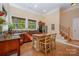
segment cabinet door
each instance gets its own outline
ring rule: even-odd
[[[19,45],[19,41],[17,40],[14,40],[10,41],[8,45],[9,45],[9,50],[11,51],[17,49]]]
[[[3,55],[5,55],[8,50],[8,47],[7,42],[0,42],[0,56]]]
[[[9,55],[7,54],[12,52],[10,51],[16,50],[17,51],[19,47],[20,50],[19,45],[19,40],[15,39],[14,40],[4,41],[5,42],[0,42],[0,56],[3,55]]]

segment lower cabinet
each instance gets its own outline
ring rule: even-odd
[[[20,55],[20,39],[14,39],[10,40],[0,41],[0,56],[6,56],[10,55],[14,52],[17,52],[17,55]]]

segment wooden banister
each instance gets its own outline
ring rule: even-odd
[[[71,40],[71,36],[70,29],[71,31],[70,27],[66,27],[62,25],[60,25],[60,33],[63,37],[69,41]]]

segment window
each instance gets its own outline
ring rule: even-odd
[[[24,18],[12,17],[12,21],[14,26],[13,25],[13,29],[25,29],[25,19]]]
[[[28,19],[28,29],[36,29],[36,21],[34,20]]]

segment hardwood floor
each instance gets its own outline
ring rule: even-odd
[[[58,56],[79,56],[79,49],[71,46],[60,43],[57,42],[56,45],[56,51],[54,51],[52,55],[50,52],[47,56],[55,56],[53,55]],[[32,47],[32,42],[27,42],[29,43],[24,43],[21,47],[21,56],[45,56],[44,53],[35,51]]]
[[[53,54],[50,53],[47,56],[79,56],[79,41],[77,40],[77,41],[74,41],[75,40],[67,42],[63,37],[59,36],[56,38],[57,40],[56,40],[56,50],[53,52]],[[21,56],[45,56],[45,54],[41,52],[38,52],[32,48],[32,42],[25,43],[20,47],[20,50],[21,50]],[[69,45],[72,44],[72,45],[77,45],[77,47]],[[16,56],[17,54],[14,54],[10,56]],[[67,44],[63,44],[63,43],[67,43]],[[63,43],[60,42],[63,42]],[[68,44],[68,43],[70,43]]]
[[[68,43],[74,44],[79,46],[79,40],[73,40]]]
[[[35,51],[32,47],[32,42],[27,42],[29,43],[24,43],[21,47],[21,55],[24,56],[44,56],[44,54],[40,52]]]

